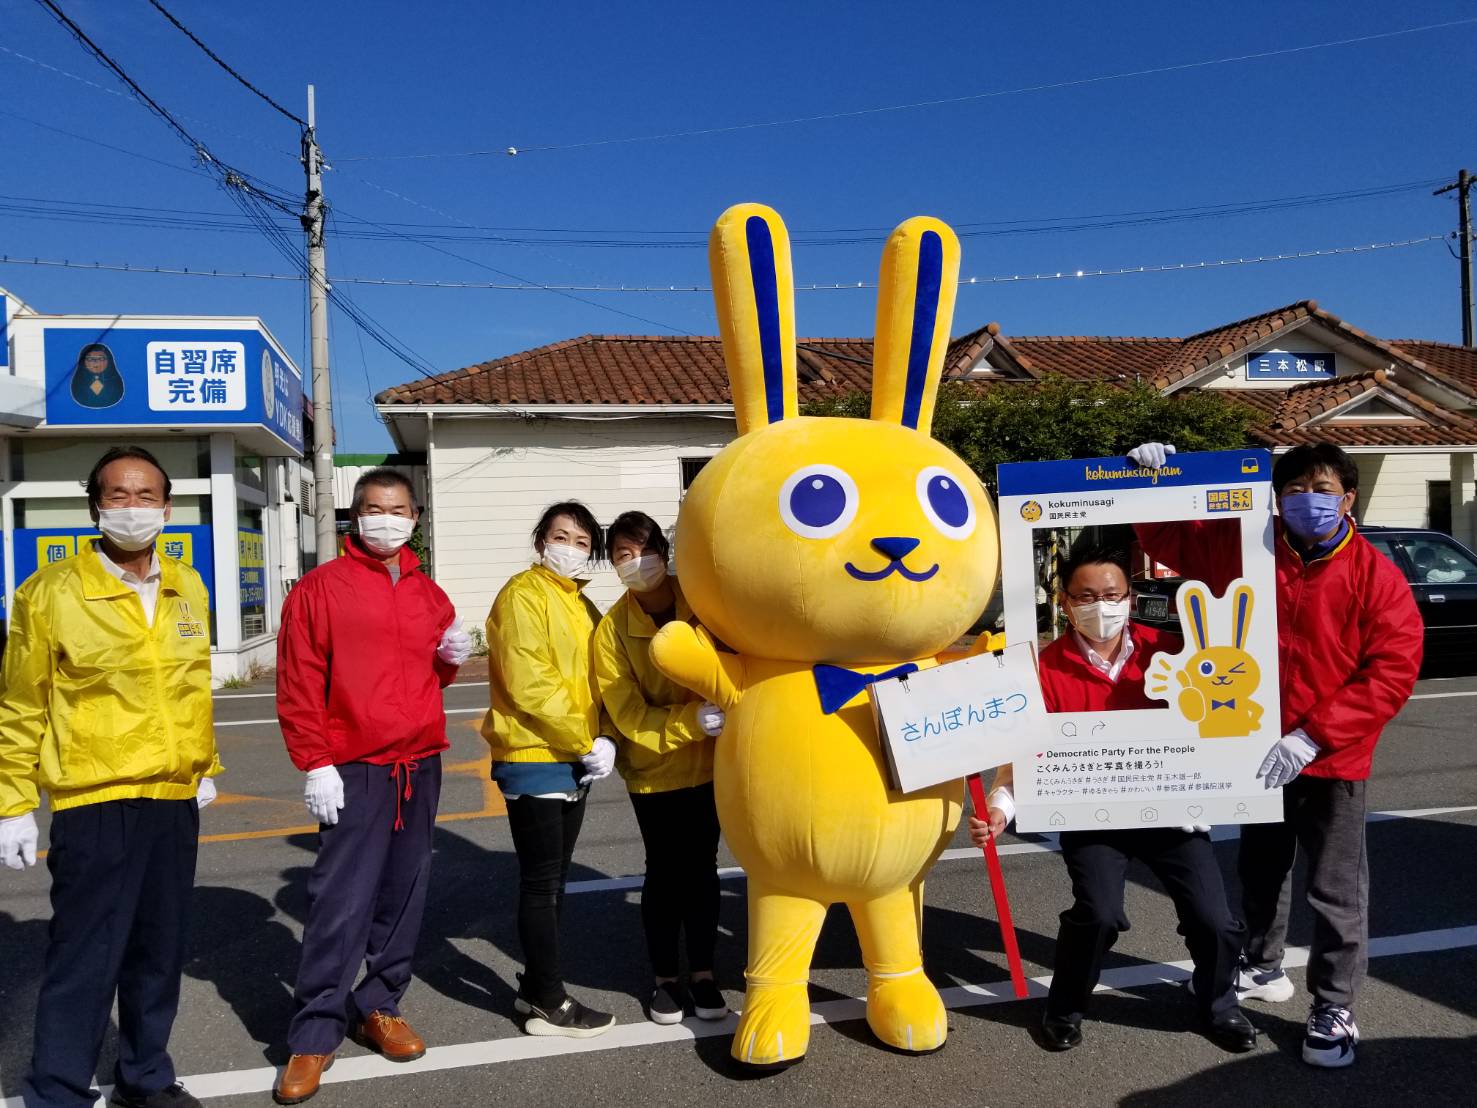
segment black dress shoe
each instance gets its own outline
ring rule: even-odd
[[[1080,1045],[1083,1041],[1079,1022],[1070,1018],[1047,1015],[1044,1019],[1041,1028],[1042,1044],[1048,1051],[1059,1052],[1069,1050]]]
[[[185,1090],[182,1084],[177,1082],[153,1094],[131,1095],[115,1089],[110,1099],[110,1104],[116,1108],[201,1108],[200,1102]]]
[[[1228,1012],[1207,1018],[1204,1022],[1207,1036],[1218,1045],[1231,1053],[1245,1053],[1254,1049],[1257,1041],[1257,1030],[1238,1007]]]

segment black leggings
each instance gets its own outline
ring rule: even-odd
[[[721,897],[716,863],[720,830],[711,782],[701,786],[630,796],[646,851],[645,878],[641,900],[642,919],[654,976],[673,979],[679,974],[679,938],[685,930],[689,972],[712,972]]]
[[[518,932],[526,964],[520,993],[528,1002],[546,1010],[559,1007],[565,997],[559,957],[559,924],[567,875],[585,811],[587,791],[581,790],[578,801],[523,796],[507,801],[509,827],[520,866]]]

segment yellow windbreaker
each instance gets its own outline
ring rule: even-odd
[[[485,624],[489,655],[491,707],[481,727],[495,762],[574,762],[591,750],[594,738],[609,729],[601,711],[591,668],[591,642],[601,615],[581,591],[583,586],[537,565],[512,577],[497,595]]]
[[[631,793],[653,793],[697,786],[713,780],[714,743],[697,724],[696,715],[701,698],[668,680],[652,663],[649,646],[658,628],[628,590],[602,619],[595,633],[594,670],[603,705],[618,732],[617,767]],[[674,578],[677,619],[691,621],[693,615]]]
[[[91,548],[77,555],[41,569],[16,590],[3,669],[3,696],[0,700],[0,816],[20,815],[39,806],[38,785],[49,794],[52,811],[119,799],[188,799],[194,797],[200,777],[220,773],[213,732],[207,592],[193,568],[161,554],[159,594],[153,626],[146,625],[141,599],[126,584],[109,574]]]

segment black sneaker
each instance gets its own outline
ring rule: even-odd
[[[589,1009],[571,997],[567,997],[557,1008],[547,1011],[531,1004],[523,1030],[527,1035],[549,1037],[589,1038],[605,1033],[615,1025],[614,1015]]]
[[[661,1025],[673,1025],[681,1022],[685,1014],[685,1001],[680,985],[674,982],[656,984],[648,1001],[648,1014],[651,1021]]]
[[[690,981],[689,993],[692,1000],[695,1014],[699,1019],[711,1021],[723,1020],[729,1013],[729,1008],[723,995],[711,977]]]
[[[164,1089],[154,1093],[141,1096],[135,1096],[124,1093],[115,1088],[110,1099],[110,1104],[119,1108],[201,1108],[200,1102],[192,1095],[185,1090],[182,1084],[177,1082]]]

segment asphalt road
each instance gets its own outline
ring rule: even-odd
[[[1013,1000],[983,865],[960,837],[929,879],[925,920],[926,967],[951,1006],[949,1043],[935,1055],[908,1058],[879,1048],[859,1018],[865,984],[854,934],[843,912],[828,921],[815,962],[811,994],[819,1020],[804,1064],[763,1080],[738,1080],[727,1066],[729,1024],[659,1028],[644,1020],[640,1003],[648,979],[637,903],[642,847],[626,796],[615,778],[595,788],[576,858],[564,929],[567,983],[578,998],[617,1014],[617,1030],[584,1043],[524,1038],[512,1019],[513,974],[519,965],[514,919],[516,866],[498,792],[487,779],[487,750],[475,731],[488,691],[473,678],[447,691],[454,747],[448,752],[431,896],[406,1014],[434,1049],[420,1062],[396,1067],[348,1043],[314,1105],[418,1105],[471,1103],[838,1104],[1206,1106],[1327,1102],[1346,1108],[1395,1102],[1473,1103],[1477,1079],[1477,807],[1477,678],[1426,681],[1382,741],[1369,794],[1372,810],[1400,814],[1370,821],[1374,955],[1357,1015],[1364,1042],[1352,1070],[1315,1072],[1297,1059],[1307,994],[1281,1005],[1248,1004],[1264,1040],[1252,1055],[1227,1056],[1192,1030],[1192,1009],[1178,982],[1188,973],[1171,906],[1146,873],[1135,870],[1127,904],[1134,925],[1109,956],[1105,983],[1120,986],[1097,997],[1083,1048],[1061,1056],[1044,1053],[1031,1037],[1041,1012],[1041,980],[1028,1001]],[[193,942],[172,1050],[187,1087],[220,1108],[268,1104],[274,1066],[281,1064],[316,832],[301,804],[301,779],[283,754],[269,686],[218,694],[216,716],[223,762],[222,797],[203,814]],[[19,1099],[49,912],[45,869],[0,875],[0,1095]],[[1048,976],[1057,914],[1071,901],[1065,871],[1048,838],[1008,839],[1003,860],[1028,976]],[[732,1003],[740,1001],[744,948],[744,880],[726,873],[718,970]],[[1233,891],[1235,842],[1224,830],[1217,850]],[[1311,920],[1300,902],[1295,909],[1292,942],[1306,945]],[[110,1075],[115,1047],[111,1033],[98,1072]]]

